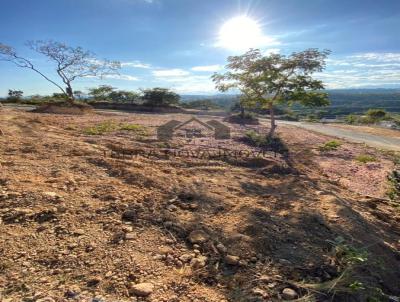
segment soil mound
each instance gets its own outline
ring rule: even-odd
[[[59,102],[55,103],[48,103],[38,106],[35,110],[34,108],[33,112],[40,113],[65,114],[78,115],[81,115],[93,112],[93,108],[89,105],[80,103],[71,103],[73,104],[66,102]]]

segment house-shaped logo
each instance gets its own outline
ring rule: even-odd
[[[213,133],[215,139],[230,139],[230,128],[222,123],[216,120],[212,120],[205,122],[201,121],[195,117],[193,117],[188,120],[184,122],[177,121],[175,120],[171,120],[157,128],[157,136],[158,140],[166,141],[171,140],[176,132],[180,130],[185,128],[187,125],[195,123],[199,126]],[[197,137],[200,133],[200,129],[190,129],[190,134],[187,128],[186,131],[189,137]]]

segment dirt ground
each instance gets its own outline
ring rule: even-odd
[[[156,127],[172,119],[185,121],[190,116],[179,114],[96,114],[76,116],[29,113],[4,108],[0,113],[0,205],[0,301],[114,301],[277,301],[298,299],[304,301],[394,301],[400,294],[400,211],[397,203],[385,198],[388,188],[387,174],[395,168],[396,156],[360,145],[343,142],[338,150],[322,152],[317,148],[332,138],[292,127],[280,127],[278,133],[289,148],[289,157],[268,153],[262,157],[217,157],[213,158],[165,155],[164,150],[234,150],[259,151],[242,143],[241,138],[250,127],[231,125],[232,138],[219,141],[209,137],[190,140],[179,136],[167,144],[156,140]],[[89,134],[88,129],[106,121],[120,125],[136,124],[142,126],[134,131],[120,128],[97,135]],[[373,162],[361,163],[356,160],[357,155],[368,155],[376,158]],[[122,158],[122,152],[141,150],[139,155]],[[207,121],[212,117],[202,116],[200,120]]]

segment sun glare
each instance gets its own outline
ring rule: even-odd
[[[233,50],[242,50],[257,46],[264,43],[266,38],[263,34],[260,25],[254,20],[246,16],[239,16],[231,19],[224,23],[220,30],[219,34],[218,45],[225,48]]]

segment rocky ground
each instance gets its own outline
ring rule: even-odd
[[[338,150],[321,151],[317,148],[332,138],[289,127],[279,129],[279,134],[289,147],[289,158],[271,153],[262,158],[207,158],[164,156],[160,151],[168,148],[192,150],[226,149],[258,151],[239,140],[247,128],[232,125],[232,139],[223,141],[201,138],[191,141],[179,137],[166,145],[155,138],[156,127],[170,119],[185,120],[187,116],[179,115],[132,114],[128,115],[97,114],[77,116],[25,113],[4,108],[0,113],[0,215],[0,301],[7,301],[219,301],[279,301],[283,300],[324,301],[395,301],[400,292],[400,211],[397,203],[384,197],[389,187],[385,177],[397,164],[396,155],[382,152],[363,146],[343,142]],[[96,135],[90,130],[105,121],[120,125]],[[354,160],[360,153],[375,157],[373,162],[361,163]],[[121,153],[139,149],[147,153],[123,159]],[[141,127],[123,127],[132,123]]]

